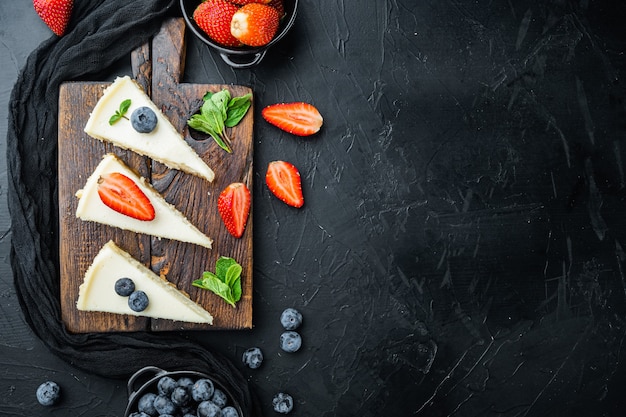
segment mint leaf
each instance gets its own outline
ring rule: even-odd
[[[246,114],[251,106],[252,102],[252,93],[247,94],[239,97],[235,97],[230,100],[228,104],[227,115],[225,122],[226,127],[233,127],[237,125]]]
[[[131,99],[127,99],[122,101],[118,110],[111,116],[109,120],[109,124],[112,125],[122,118],[128,118],[124,115],[128,110],[131,104]]]
[[[222,256],[216,262],[215,274],[209,271],[204,272],[202,278],[192,282],[192,285],[201,288],[212,291],[234,307],[236,302],[240,300],[242,294],[241,277],[242,267],[232,258]]]

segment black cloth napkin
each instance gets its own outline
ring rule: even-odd
[[[69,334],[61,320],[58,254],[57,114],[60,83],[67,81],[97,80],[117,61],[128,56],[132,50],[149,40],[159,29],[165,17],[178,15],[177,0],[101,0],[96,1],[76,1],[68,31],[62,38],[54,36],[42,43],[29,57],[12,91],[9,113],[7,140],[8,187],[8,204],[12,223],[11,248],[11,263],[17,295],[26,320],[33,331],[55,354],[78,368],[106,377],[127,377],[142,367],[152,365],[168,370],[197,370],[212,374],[224,383],[241,405],[246,415],[260,415],[259,406],[245,378],[229,359],[177,334],[152,334],[147,332],[99,334]]]

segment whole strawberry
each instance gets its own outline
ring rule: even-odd
[[[284,0],[270,0],[267,4],[277,10],[281,19],[285,16],[285,11]]]
[[[268,44],[274,37],[278,29],[280,21],[280,16],[278,11],[274,8],[267,5],[256,3],[250,3],[240,8],[232,17],[230,29],[232,35],[245,45],[256,47]]]
[[[199,27],[213,40],[221,45],[230,47],[241,46],[241,42],[234,37],[230,31],[231,21],[234,14],[238,11],[238,7],[232,3],[224,0],[206,0],[198,5],[193,14],[193,18]]]
[[[73,0],[33,0],[34,9],[46,25],[58,36],[63,36],[69,23],[73,6]]]
[[[251,3],[256,3],[267,4],[272,0],[231,0],[232,3],[242,6]]]

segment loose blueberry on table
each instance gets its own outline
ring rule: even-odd
[[[52,381],[46,381],[39,386],[36,392],[36,397],[39,403],[44,406],[50,406],[55,404],[59,401],[60,397],[60,386],[56,382]]]
[[[294,331],[286,331],[281,334],[280,339],[280,346],[283,351],[290,353],[296,352],[300,349],[302,342],[300,334]]]
[[[275,395],[272,401],[273,408],[277,413],[286,414],[290,413],[293,409],[293,400],[292,396],[286,393],[280,392]]]
[[[281,323],[285,330],[294,330],[298,328],[302,323],[303,318],[301,313],[297,310],[293,308],[286,308],[282,313],[280,319]]]
[[[252,369],[256,369],[260,367],[264,359],[263,354],[260,348],[256,347],[252,347],[243,352],[242,358],[242,362],[250,368]]]

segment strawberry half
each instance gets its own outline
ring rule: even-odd
[[[265,4],[253,3],[249,3],[240,8],[232,17],[230,31],[232,35],[245,45],[256,47],[266,45],[272,40],[278,29],[280,21],[280,15],[276,9]]]
[[[313,105],[302,102],[295,102],[293,103],[280,103],[267,106],[262,111],[263,118],[269,123],[285,131],[298,136],[308,136],[318,132],[323,124],[323,119],[320,113]]]
[[[218,210],[229,233],[234,237],[239,238],[243,235],[249,215],[250,210],[251,198],[250,192],[244,183],[232,183],[225,188],[221,193],[218,199]]]
[[[214,41],[224,46],[234,47],[241,46],[241,42],[231,35],[230,29],[232,17],[238,10],[237,6],[225,0],[206,0],[199,4],[194,11],[193,18],[199,27]]]
[[[69,23],[73,6],[73,0],[33,0],[34,9],[46,25],[58,36],[63,36]]]
[[[273,161],[269,163],[266,175],[266,183],[269,189],[275,196],[288,205],[298,208],[303,207],[304,201],[301,185],[301,178],[298,169],[291,163],[284,161]]]
[[[98,183],[98,194],[102,202],[114,211],[141,221],[149,221],[155,219],[155,210],[149,199],[132,179],[118,172],[114,172],[100,176]]]

